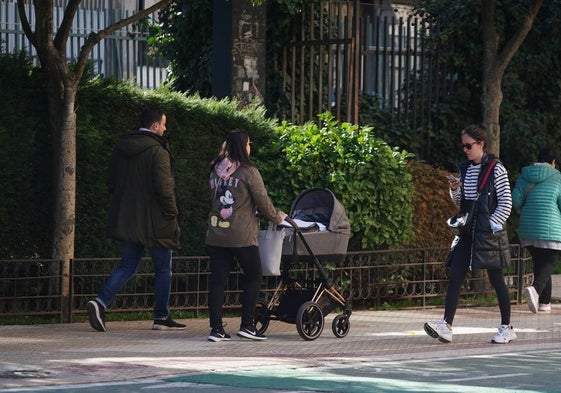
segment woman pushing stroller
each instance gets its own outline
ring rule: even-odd
[[[254,326],[256,305],[262,281],[262,274],[257,237],[260,222],[255,213],[278,225],[287,217],[286,213],[275,209],[268,196],[261,174],[250,159],[251,143],[247,132],[237,129],[228,133],[218,155],[211,163],[210,184],[210,193],[212,205],[209,215],[206,242],[207,252],[210,258],[210,276],[208,302],[211,332],[207,339],[214,342],[231,340],[231,336],[225,332],[222,318],[225,287],[235,258],[244,273],[245,285],[241,299],[242,307],[241,324],[237,336],[254,340],[264,340],[268,337],[258,333]]]

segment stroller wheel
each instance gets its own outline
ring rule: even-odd
[[[345,337],[348,333],[350,328],[350,322],[348,316],[344,314],[339,314],[333,319],[332,326],[333,333],[337,338],[341,338]]]
[[[308,341],[315,340],[322,333],[324,326],[324,317],[320,306],[316,302],[307,301],[299,309],[297,313],[296,320],[297,331],[302,338]]]
[[[269,325],[270,319],[270,314],[267,305],[264,301],[260,300],[256,303],[255,320],[255,327],[258,334],[263,334],[267,329]]]

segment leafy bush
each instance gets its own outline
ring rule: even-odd
[[[284,122],[276,129],[278,137],[272,144],[270,150],[257,158],[270,193],[275,204],[280,207],[290,206],[290,202],[303,190],[314,187],[325,187],[331,189],[343,205],[351,222],[352,234],[350,249],[375,249],[395,247],[412,236],[412,208],[409,197],[413,194],[413,184],[406,165],[409,153],[391,148],[386,142],[376,137],[373,129],[369,127],[361,127],[347,123],[340,123],[327,111],[319,116],[322,127],[310,122],[301,127]]]
[[[415,236],[401,245],[406,248],[421,248],[442,247],[450,245],[453,238],[452,233],[446,224],[446,220],[458,210],[450,199],[448,182],[445,176],[448,172],[436,169],[425,163],[418,161],[410,161],[408,165],[408,170],[413,180],[415,190],[410,202],[414,213],[414,226]]]

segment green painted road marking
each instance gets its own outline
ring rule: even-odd
[[[346,375],[341,373],[334,373],[338,370],[320,371],[312,370],[277,368],[265,368],[256,370],[241,371],[233,373],[208,373],[176,377],[166,379],[171,382],[183,382],[253,389],[272,389],[294,391],[312,391],[342,393],[370,393],[374,391],[381,392],[412,392],[416,391],[447,392],[460,391],[464,393],[512,393],[512,389],[503,389],[495,387],[490,388],[469,385],[414,381],[396,378],[396,379]],[[535,390],[517,390],[517,393],[535,393]],[[372,374],[376,375],[376,370],[372,370]],[[343,368],[339,371],[344,372]]]

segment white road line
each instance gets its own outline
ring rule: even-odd
[[[459,382],[468,381],[479,380],[492,379],[507,378],[520,376],[524,376],[533,375],[530,373],[516,373],[512,374],[492,375],[474,377],[464,378],[450,379],[446,379],[447,382]]]

